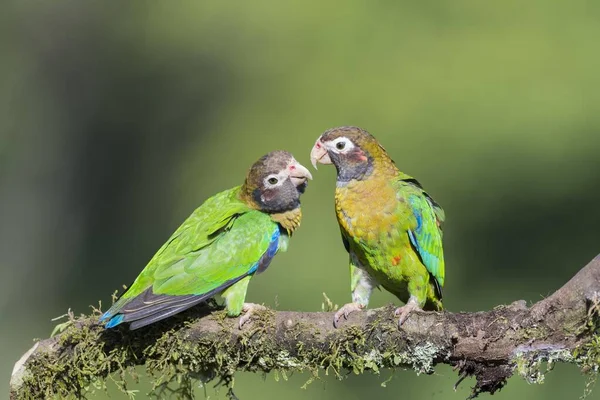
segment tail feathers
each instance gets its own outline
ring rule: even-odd
[[[158,295],[153,294],[150,288],[141,295],[133,299],[119,310],[119,314],[124,315],[123,322],[130,322],[142,319],[160,312],[171,309],[175,307],[185,306],[190,307],[210,297],[206,295],[180,295],[182,296],[158,294]]]
[[[138,296],[121,305],[116,304],[109,310],[101,316],[100,322],[107,321],[104,328],[112,328],[124,322],[132,322],[131,329],[136,329],[154,322],[168,317],[184,310],[204,301],[213,295],[213,293],[209,293],[202,295],[188,295],[178,296],[174,295],[154,294],[150,288]]]
[[[107,320],[111,320],[116,319],[111,317],[114,317],[118,315],[120,309],[127,303],[129,299],[125,299],[121,297],[121,298],[114,303],[109,310],[108,310],[100,317],[99,322],[102,323],[106,322]],[[114,326],[115,326],[122,321],[118,322],[114,323],[113,327]]]
[[[110,310],[108,311],[103,314],[102,315],[99,320],[100,322],[104,322],[107,319],[112,315],[110,311]]]
[[[105,327],[107,328],[111,328],[116,326],[120,324],[123,320],[124,315],[117,315],[109,320],[106,324]]]
[[[234,284],[249,274],[244,275],[228,281],[208,292],[203,294],[172,295],[164,294],[154,294],[151,287],[134,297],[126,299],[121,298],[105,313],[100,317],[100,322],[108,321],[104,327],[111,328],[125,322],[130,322],[130,329],[137,329],[173,315],[200,303],[219,293],[228,287]]]
[[[433,282],[435,290],[435,293],[438,298],[438,299],[442,300],[443,296],[442,288],[439,281],[436,278],[433,274],[430,274],[430,278]]]
[[[163,310],[162,311],[134,321],[130,323],[130,330],[134,330],[151,324],[174,315],[206,300],[207,299],[201,298],[200,299],[196,299],[192,302],[176,307],[171,308]]]

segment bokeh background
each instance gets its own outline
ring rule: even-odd
[[[587,1],[555,2],[546,0],[489,2],[458,0],[422,1],[320,1],[84,2],[74,1],[10,1],[0,4],[0,377],[0,393],[7,393],[12,364],[32,345],[32,338],[48,336],[54,324],[49,320],[71,308],[77,313],[88,312],[90,304],[109,303],[112,291],[130,283],[158,248],[197,205],[216,192],[241,183],[250,164],[270,149],[288,149],[307,166],[314,139],[325,129],[345,124],[365,127],[380,139],[402,170],[417,177],[446,211],[445,242],[447,273],[444,304],[452,311],[478,311],[519,299],[535,302],[554,291],[600,251],[600,3]],[[303,198],[304,220],[287,253],[279,255],[267,273],[252,281],[248,299],[282,309],[320,310],[323,291],[339,305],[350,299],[346,259],[333,212],[334,168],[321,167]],[[455,373],[441,365],[433,376],[417,376],[411,371],[398,371],[384,389],[380,385],[390,374],[353,376],[341,382],[329,377],[300,390],[307,377],[296,373],[287,383],[251,374],[237,374],[236,393],[243,399],[465,399],[473,382],[466,381],[454,392]],[[540,387],[514,377],[494,399],[578,399],[586,383],[576,367],[558,366]],[[371,302],[375,308],[395,300],[390,295],[378,291]],[[213,399],[226,397],[210,387],[206,391]],[[588,398],[600,399],[598,390]]]

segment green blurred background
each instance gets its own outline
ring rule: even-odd
[[[519,299],[535,302],[562,285],[600,251],[600,3],[588,1],[557,2],[545,1],[297,1],[281,2],[256,0],[245,2],[152,2],[8,1],[0,7],[0,271],[0,393],[7,393],[12,364],[32,345],[32,338],[48,336],[54,323],[49,320],[71,308],[77,313],[89,312],[89,304],[109,303],[111,292],[131,282],[152,255],[187,215],[211,194],[241,183],[250,164],[269,150],[284,148],[308,166],[310,149],[321,131],[338,125],[358,125],[377,135],[403,171],[417,177],[446,211],[445,242],[447,273],[445,304],[450,311],[477,311]],[[334,168],[320,168],[302,200],[305,218],[287,253],[279,255],[268,272],[253,281],[247,298],[286,310],[320,310],[324,290],[339,305],[349,299],[347,260],[333,212]],[[473,382],[465,381],[456,393],[452,389],[457,374],[441,365],[433,376],[417,376],[411,371],[397,371],[386,389],[379,386],[390,374],[353,376],[341,382],[329,376],[301,390],[307,376],[295,375],[287,383],[246,373],[236,375],[236,392],[241,399],[451,399],[465,399]],[[514,377],[494,399],[578,399],[586,382],[575,367],[559,366],[540,387]],[[371,302],[374,308],[395,300],[389,295],[378,291]],[[207,388],[210,398],[224,398],[225,392]],[[598,390],[588,398],[600,399]]]

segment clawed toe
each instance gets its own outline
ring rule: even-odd
[[[244,313],[239,319],[239,329],[242,329],[243,325],[249,321],[254,313],[258,311],[266,310],[266,307],[262,305],[250,303],[244,303],[243,307],[242,308],[242,312]]]
[[[416,310],[420,309],[420,308],[417,303],[414,303],[410,300],[407,304],[401,307],[397,308],[394,312],[394,316],[399,316],[398,325],[400,328],[406,320],[413,311]]]
[[[335,313],[334,318],[333,324],[335,328],[338,328],[339,322],[342,318],[342,317],[347,320],[349,315],[353,312],[363,310],[364,306],[358,303],[348,303],[343,306]]]

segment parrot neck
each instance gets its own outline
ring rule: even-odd
[[[374,177],[393,180],[400,172],[393,161],[385,153],[383,156],[373,157],[369,157],[369,164],[364,164],[362,169],[342,169],[338,168],[337,180],[336,187],[346,187],[350,182],[371,180]]]
[[[283,228],[287,231],[288,236],[291,236],[294,231],[300,224],[302,215],[300,207],[299,207],[292,210],[280,213],[276,213],[270,214],[272,220],[277,223]]]
[[[261,209],[260,205],[256,202],[251,194],[244,184],[239,190],[238,196],[240,200],[246,204],[252,209],[258,210],[269,214],[272,220],[280,225],[286,232],[290,236],[300,224],[302,215],[301,210],[299,205],[290,210],[278,212],[272,212],[270,213],[266,210]]]
[[[374,163],[374,174],[393,178],[398,175],[399,171],[393,160],[386,155],[383,157],[379,157]]]

